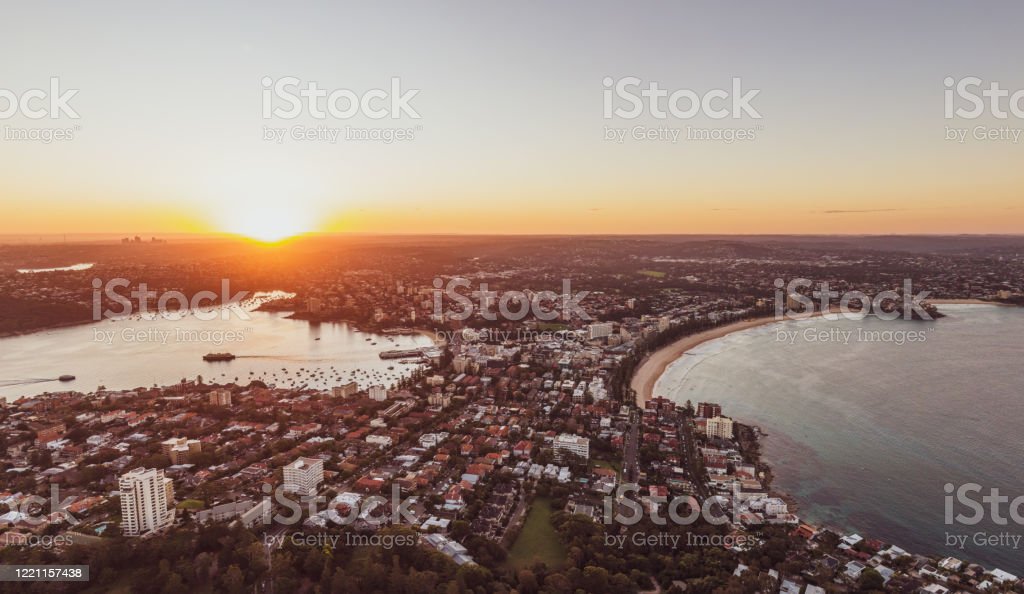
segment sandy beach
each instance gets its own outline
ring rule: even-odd
[[[950,305],[959,304],[982,305],[1011,306],[1015,304],[995,301],[991,301],[979,299],[930,299],[930,298],[923,301],[936,305],[941,305],[945,304]]]
[[[634,374],[631,383],[631,387],[636,393],[636,404],[641,407],[652,397],[655,384],[668,366],[686,352],[707,341],[717,339],[733,332],[745,330],[779,321],[773,316],[742,320],[713,328],[685,337],[649,355],[641,364]]]
[[[655,384],[668,366],[688,351],[707,341],[717,339],[734,332],[741,331],[779,321],[774,316],[743,320],[714,328],[683,338],[657,351],[646,358],[635,372],[630,386],[636,393],[636,404],[641,407],[652,397]],[[1015,306],[1012,304],[975,299],[927,299],[928,302],[936,305],[951,304],[980,305]],[[830,311],[835,312],[839,309],[834,305]],[[815,312],[814,317],[822,315],[822,312]]]

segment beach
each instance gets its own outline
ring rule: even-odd
[[[720,326],[685,337],[649,355],[640,365],[633,375],[630,386],[636,393],[636,405],[642,407],[652,397],[655,384],[668,366],[688,351],[708,341],[723,337],[728,334],[780,321],[773,316],[759,318],[747,319]],[[1013,307],[1013,304],[977,299],[926,299],[927,302],[937,305],[992,305]],[[831,314],[839,311],[837,305],[830,308]],[[820,311],[815,313],[814,317],[822,315]]]
[[[647,356],[635,372],[631,382],[631,388],[636,392],[636,405],[642,408],[648,400],[652,398],[655,384],[668,366],[688,351],[705,342],[719,338],[736,331],[740,331],[780,321],[773,316],[747,319],[719,326],[691,335],[684,337],[669,345]]]

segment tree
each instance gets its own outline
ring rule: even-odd
[[[190,590],[185,585],[181,576],[176,573],[171,573],[165,584],[161,591],[161,594],[184,594]]]
[[[863,592],[882,591],[885,584],[884,579],[878,571],[872,568],[868,568],[861,573],[858,586],[860,591]]]
[[[225,573],[222,579],[222,585],[224,590],[230,594],[241,594],[244,590],[244,577],[242,572],[238,565],[231,565]]]
[[[517,575],[517,579],[519,587],[519,591],[523,594],[535,594],[538,590],[538,584],[536,576],[530,569],[521,569]]]

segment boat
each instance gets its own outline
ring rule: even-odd
[[[59,376],[58,380],[62,382],[66,382],[75,380],[76,378],[74,375],[67,374]]]
[[[397,359],[421,356],[423,354],[420,348],[414,349],[396,350],[385,351],[378,354],[381,359]]]
[[[225,361],[229,361],[233,360],[237,357],[230,353],[209,353],[203,356],[203,360],[208,362]]]

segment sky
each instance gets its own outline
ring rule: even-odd
[[[1016,117],[945,118],[945,80],[974,76],[1012,92],[1024,88],[1021,66],[1024,3],[866,2],[851,4],[812,2],[466,2],[165,3],[97,2],[55,8],[32,2],[6,8],[0,48],[0,115],[0,165],[0,234],[97,233],[236,233],[270,239],[298,232],[424,233],[1024,233],[1020,194],[1023,179],[1024,121]],[[735,92],[712,106],[731,105],[732,97],[757,89],[749,103],[756,112],[716,120],[704,112],[656,118],[650,105],[636,118],[607,113],[608,86],[629,77],[684,95],[701,97],[717,88]],[[375,89],[401,90],[369,104],[377,109],[402,92],[417,90],[397,117],[371,118],[370,109],[318,119],[306,105],[296,119],[264,114],[267,85],[287,78],[360,97]],[[5,98],[50,87],[55,77],[61,91],[78,90],[67,102],[77,117],[55,108],[35,120]],[[396,141],[345,139],[346,134],[408,135]],[[296,132],[340,135],[337,141],[292,138]],[[975,138],[979,125],[983,132],[1005,130],[1003,139]],[[71,137],[44,143],[40,138],[57,130]],[[628,99],[613,96],[611,108],[629,109]],[[270,109],[290,106],[271,92]]]

